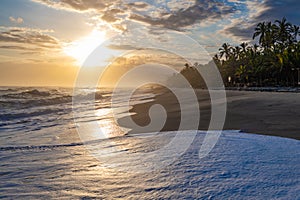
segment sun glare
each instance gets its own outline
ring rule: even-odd
[[[87,58],[100,44],[104,42],[105,38],[105,32],[102,32],[97,30],[93,30],[90,35],[87,36],[83,38],[73,42],[69,45],[64,48],[64,52],[68,55],[76,59],[76,64],[80,65],[81,66]]]

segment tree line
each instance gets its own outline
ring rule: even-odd
[[[300,67],[300,42],[298,38],[300,34],[299,26],[291,24],[286,18],[272,22],[261,22],[256,27],[253,35],[253,39],[259,41],[255,44],[242,43],[238,46],[232,46],[228,43],[224,43],[217,54],[212,58],[218,67],[227,86],[296,86],[298,83],[298,78]]]

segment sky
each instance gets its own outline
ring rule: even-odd
[[[186,56],[198,56],[192,54],[193,47],[192,40],[203,47],[203,53],[211,56],[217,52],[219,47],[225,42],[235,45],[244,42],[252,42],[253,30],[258,23],[264,21],[272,21],[286,17],[291,23],[299,25],[300,13],[300,2],[296,0],[201,0],[194,1],[190,0],[157,0],[151,1],[110,0],[0,0],[0,85],[33,86],[72,86],[81,67],[85,67],[85,62],[89,55],[100,45],[105,45],[99,55],[103,60],[97,64],[104,69],[107,64],[128,51],[135,51],[135,59],[138,55],[139,50],[143,50],[150,45],[149,41],[155,42],[155,47],[167,50],[192,52]],[[165,54],[159,54],[164,64],[171,60],[178,64],[181,58],[171,58]],[[186,36],[192,39],[184,42],[177,42]]]

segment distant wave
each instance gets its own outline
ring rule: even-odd
[[[57,113],[59,112],[63,113],[67,113],[71,112],[71,108],[67,109],[56,108],[54,109],[45,109],[37,111],[26,112],[14,113],[10,113],[0,114],[0,120],[4,121],[8,121],[17,119],[31,117],[40,116],[44,115]],[[1,122],[0,125],[1,127]],[[1,106],[1,102],[0,104]]]
[[[20,90],[18,89],[9,88],[7,89],[0,89],[0,93],[3,92],[12,92]]]
[[[51,97],[56,96],[56,98],[51,98],[51,100],[55,100],[61,98],[71,98],[68,100],[71,100],[72,95],[70,94],[65,94],[57,90],[53,89],[48,91],[44,91],[36,89],[29,90],[25,91],[21,91],[9,89],[5,90],[0,90],[1,93],[7,93],[2,95],[0,94],[2,98],[17,99],[28,99],[40,97]],[[100,92],[91,92],[89,93],[83,94],[79,94],[78,97],[86,98],[87,97],[94,97],[97,99],[103,98],[102,93]],[[12,92],[16,92],[17,93],[12,93]]]
[[[39,106],[48,106],[60,104],[64,104],[71,103],[73,98],[71,90],[67,92],[54,89],[49,90],[43,89],[33,89],[29,90],[19,89],[2,89],[0,92],[0,110],[7,109],[20,109],[31,108]],[[101,92],[97,91],[98,92],[91,92],[79,94],[76,96],[77,100],[83,101],[88,100],[95,98],[95,100],[99,100],[105,98]]]
[[[14,146],[4,147],[0,147],[0,151],[7,151],[24,150],[46,150],[64,147],[68,147],[81,146],[85,144],[81,142],[82,143],[77,143],[63,144],[47,145],[28,146]]]
[[[10,93],[3,95],[2,96],[2,97],[7,98],[24,98],[41,97],[46,97],[51,95],[54,93],[51,91],[41,91],[37,89],[35,89],[24,91],[21,90],[21,91],[9,89],[5,90],[0,91],[2,92],[18,92],[16,93]]]
[[[30,95],[34,97],[35,96],[41,96],[45,97],[46,96],[50,96],[51,94],[50,92],[40,91],[36,89],[32,89],[34,90],[26,91],[27,92],[22,92],[21,93],[20,92],[21,96]]]

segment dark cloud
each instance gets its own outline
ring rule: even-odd
[[[299,0],[280,0],[276,1],[270,0],[265,0],[264,2],[255,4],[251,4],[248,8],[253,11],[257,11],[257,13],[251,18],[236,20],[235,19],[230,26],[226,27],[223,33],[231,35],[242,40],[251,40],[254,30],[256,26],[259,22],[268,21],[274,22],[276,20],[281,18],[286,17],[291,23],[299,25],[300,14],[299,16],[300,5]]]
[[[242,21],[237,21],[227,27],[225,28],[226,29],[219,31],[225,35],[230,35],[237,39],[238,40],[244,41],[248,41],[252,40],[253,33],[257,23],[251,22],[253,23],[250,23]]]
[[[160,18],[154,18],[147,16],[135,14],[131,14],[130,19],[143,22],[148,24],[176,30],[179,30],[188,26],[193,25],[199,22],[204,23],[216,19],[221,19],[226,16],[235,12],[235,6],[227,6],[223,3],[218,1],[211,1],[205,0],[203,1],[198,1],[193,5],[185,9],[180,9],[174,12],[170,13],[161,13]]]
[[[127,7],[131,8],[144,9],[150,7],[150,5],[144,2],[135,2],[127,4]]]
[[[280,19],[285,16],[289,19],[292,23],[299,24],[300,15],[299,17],[300,5],[299,0],[276,0],[278,1],[270,0],[266,0],[264,4],[265,4],[265,6],[269,8],[269,9],[264,12],[260,13],[254,20],[257,22],[264,21],[273,21],[277,19]]]
[[[119,14],[121,14],[125,12],[119,9],[109,9],[111,10],[106,10],[102,16],[101,18],[106,21],[110,23],[118,21],[120,19],[116,16]]]

